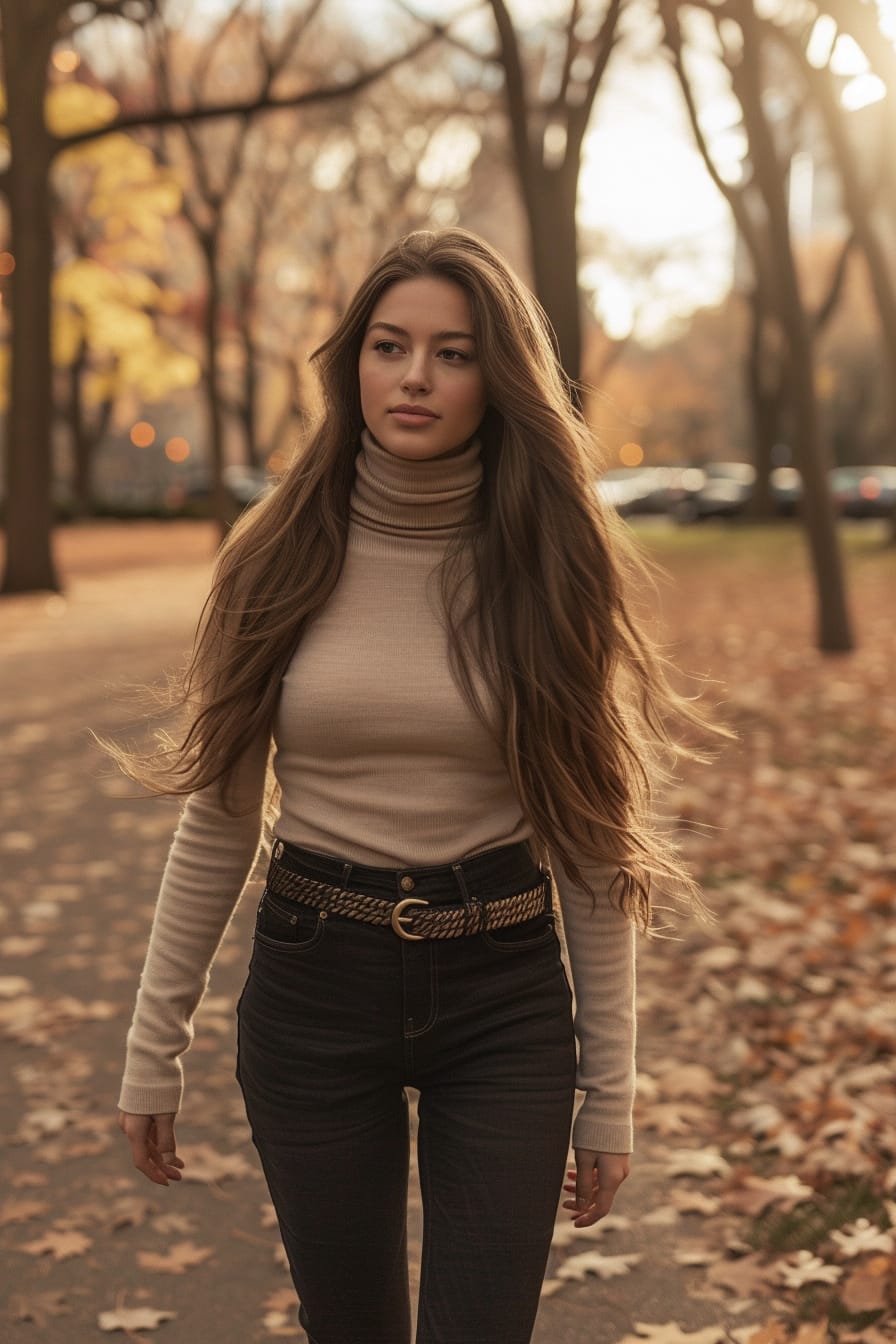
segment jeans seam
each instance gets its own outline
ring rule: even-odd
[[[435,967],[437,952],[437,948],[433,940],[428,947],[430,975],[430,984],[429,988],[431,1008],[429,1018],[423,1026],[411,1032],[405,1032],[405,1039],[410,1040],[431,1030],[438,1019],[438,979]]]

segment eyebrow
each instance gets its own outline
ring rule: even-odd
[[[380,328],[408,338],[411,334],[399,326],[382,321],[378,321],[371,324],[367,332]],[[461,339],[475,340],[470,332],[444,330],[434,334],[434,339],[439,340],[463,338]]]

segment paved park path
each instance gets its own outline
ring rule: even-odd
[[[246,972],[254,907],[251,894],[243,901],[220,954],[187,1063],[187,1094],[177,1133],[193,1178],[167,1190],[150,1185],[134,1172],[114,1118],[124,1039],[162,868],[177,814],[177,803],[131,798],[132,786],[112,772],[92,743],[87,728],[139,738],[144,730],[140,709],[128,698],[134,682],[152,681],[184,656],[209,578],[210,535],[202,524],[70,530],[60,539],[67,594],[12,598],[0,604],[3,825],[0,1002],[3,1049],[0,1339],[76,1344],[105,1338],[98,1316],[125,1307],[158,1312],[157,1329],[129,1336],[181,1344],[248,1344],[276,1338],[299,1338],[289,1282],[233,1072],[235,1002]],[[676,1252],[706,1232],[702,1220],[672,1205],[664,1145],[639,1136],[632,1177],[617,1201],[618,1214],[594,1233],[564,1245],[562,1210],[548,1276],[555,1291],[544,1297],[534,1344],[616,1344],[640,1322],[677,1322],[688,1331],[757,1319],[755,1311],[734,1319],[696,1271],[676,1263]],[[640,1255],[616,1277],[552,1282],[570,1256],[599,1249],[604,1256]],[[422,1213],[412,1162],[411,1275],[417,1281]],[[641,1032],[641,1061],[661,1060],[666,1045],[648,1017]]]

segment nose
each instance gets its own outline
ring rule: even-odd
[[[425,364],[425,351],[419,351],[413,358],[403,374],[401,385],[404,392],[411,393],[428,390],[429,384]]]

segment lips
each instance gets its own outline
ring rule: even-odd
[[[395,414],[411,415],[423,418],[437,418],[435,414],[427,409],[422,407],[410,405],[400,405],[390,409],[390,413]]]

